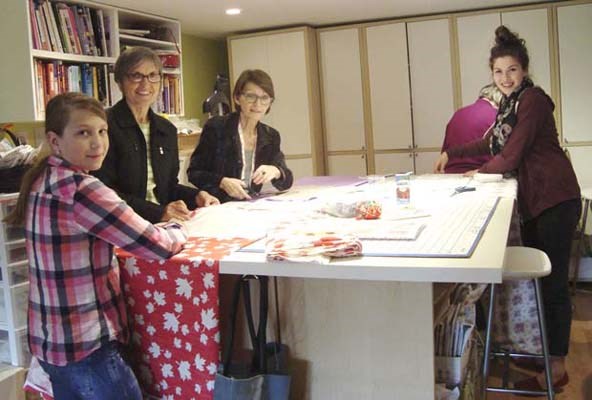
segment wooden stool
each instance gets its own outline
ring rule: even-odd
[[[585,239],[585,233],[587,221],[588,211],[590,208],[590,204],[592,200],[592,188],[585,188],[581,190],[581,194],[583,201],[583,214],[579,240],[578,241],[575,259],[575,266],[574,273],[572,279],[572,295],[576,295],[575,294],[577,287],[577,280],[578,280],[583,248],[583,246]]]
[[[550,358],[548,351],[548,347],[541,289],[539,278],[549,275],[551,271],[551,264],[547,255],[542,251],[534,248],[524,247],[506,247],[503,275],[503,281],[520,280],[532,280],[534,285],[539,326],[540,330],[543,354],[532,354],[501,352],[491,352],[491,334],[495,301],[495,284],[490,284],[490,303],[487,324],[482,375],[483,379],[482,399],[486,399],[487,391],[528,395],[537,395],[546,394],[549,400],[554,400],[554,393],[552,385]],[[509,367],[508,357],[522,357],[543,358],[545,367],[547,390],[543,391],[520,390],[507,387],[507,379],[505,379],[501,387],[489,387],[487,383],[489,375],[489,364],[491,356],[506,356],[505,369]]]

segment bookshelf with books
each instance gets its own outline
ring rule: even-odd
[[[125,47],[143,45],[163,53],[163,61],[173,56],[177,63],[173,66],[167,65],[163,82],[163,93],[156,107],[158,112],[183,115],[182,77],[180,63],[180,25],[178,21],[83,0],[3,0],[2,11],[7,18],[0,26],[0,46],[11,51],[3,63],[3,72],[0,76],[0,121],[35,121],[44,119],[45,104],[54,95],[67,91],[80,91],[96,98],[107,107],[113,105],[121,96],[113,77],[112,68],[119,54]]]

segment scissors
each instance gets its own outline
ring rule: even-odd
[[[451,197],[452,197],[458,194],[466,192],[474,191],[477,189],[474,187],[466,186],[465,184],[465,186],[461,186],[457,187],[451,195]]]

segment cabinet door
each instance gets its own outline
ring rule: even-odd
[[[416,147],[440,147],[447,123],[453,112],[453,88],[451,67],[450,46],[448,19],[441,19],[409,23],[408,28],[409,57],[411,76],[411,86],[414,138]]]
[[[542,87],[550,96],[551,92],[551,79],[550,64],[549,43],[548,20],[547,9],[530,10],[510,12],[505,12],[501,14],[502,23],[525,40],[529,55],[530,60],[529,73],[535,84]]]
[[[366,28],[370,95],[374,149],[393,149],[412,148],[412,135],[408,64],[406,31],[404,23],[397,23]]]
[[[362,88],[358,28],[324,31],[319,33],[320,53],[319,60],[322,86],[323,110],[327,151],[349,150],[359,150],[365,148],[365,134],[363,110]]]
[[[295,180],[301,178],[314,176],[314,172],[312,167],[313,165],[311,158],[304,158],[300,159],[287,159],[286,163],[288,167],[292,172]]]
[[[495,29],[501,24],[500,13],[493,13],[467,16],[457,18],[457,24],[459,55],[461,90],[461,104],[464,106],[471,104],[476,100],[482,87],[492,82],[491,71],[489,67],[489,60],[490,50],[494,43],[495,37]]]
[[[311,125],[309,108],[308,93],[310,82],[307,70],[307,60],[305,48],[305,31],[293,31],[251,37],[231,39],[230,46],[233,79],[236,81],[241,72],[247,69],[261,69],[268,73],[272,79],[274,85],[275,99],[268,114],[262,120],[279,131],[282,139],[282,150],[287,154],[311,154]]]
[[[366,176],[367,174],[366,160],[364,155],[328,155],[328,175],[358,176]]]
[[[242,71],[246,69],[261,69],[269,73],[269,67],[267,59],[268,50],[267,49],[267,40],[265,36],[255,36],[246,38],[232,39],[230,42],[230,47],[232,74],[233,79],[236,80]]]
[[[414,170],[413,159],[412,153],[391,153],[387,154],[375,154],[375,174],[384,175],[395,173],[402,173]]]
[[[282,148],[286,154],[311,154],[311,147],[310,116],[309,112],[308,91],[309,81],[307,72],[304,31],[298,31],[267,36],[267,42],[269,66],[276,94],[276,98],[268,115],[272,118],[273,126],[281,133]]]
[[[415,171],[416,175],[425,174],[429,174],[433,173],[434,164],[438,158],[440,153],[438,152],[416,152],[415,155]]]
[[[581,4],[583,5],[563,6],[557,8],[560,70],[562,129],[563,138],[565,142],[592,141],[592,121],[590,107],[592,88],[592,4]]]
[[[592,188],[592,171],[590,167],[590,161],[592,158],[592,146],[578,146],[576,147],[569,147],[568,150],[572,164],[576,173],[579,184],[581,188]],[[589,210],[589,220],[592,218]]]

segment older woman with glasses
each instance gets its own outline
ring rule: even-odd
[[[284,156],[280,148],[280,136],[278,131],[260,121],[269,111],[274,98],[274,90],[272,81],[268,74],[261,70],[245,70],[240,75],[235,85],[232,98],[238,111],[225,116],[211,118],[204,126],[199,144],[192,155],[189,167],[187,171],[189,182],[213,194],[223,202],[234,200],[251,199],[251,195],[259,193],[263,184],[270,182],[277,190],[285,190],[291,188],[293,181],[293,175],[286,165]]]
[[[157,99],[161,91],[162,65],[159,56],[147,47],[134,47],[125,50],[116,61],[114,72],[115,78],[124,98],[107,111],[109,132],[110,147],[101,169],[95,172],[96,176],[113,189],[142,217],[153,223],[172,219],[187,220],[190,215],[190,210],[198,206],[206,206],[220,203],[217,199],[205,191],[178,184],[179,164],[177,130],[171,123],[151,110],[151,106]]]

